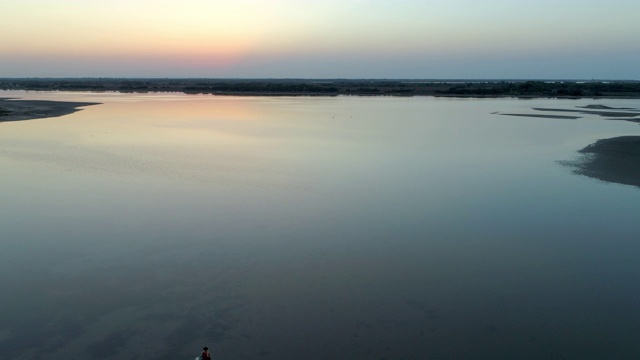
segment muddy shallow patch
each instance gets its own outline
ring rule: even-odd
[[[541,118],[554,119],[567,119],[572,120],[579,119],[582,117],[578,116],[556,115],[534,114],[530,114],[510,113],[498,113],[498,115],[514,116],[523,117]]]
[[[580,115],[594,115],[604,117],[610,120],[624,120],[634,122],[640,122],[640,110],[633,108],[616,108],[603,105],[591,104],[592,105],[580,106],[576,106],[576,108],[531,108],[538,113],[506,113],[494,112],[493,114],[512,116],[555,119],[568,119],[572,120],[582,118]],[[566,113],[574,113],[577,115],[566,115]]]
[[[52,117],[57,117],[73,113],[81,110],[80,107],[100,104],[99,103],[81,102],[49,101],[45,100],[24,100],[4,98],[0,98],[0,122],[11,121],[27,120]]]
[[[579,151],[580,155],[574,160],[558,162],[562,165],[569,167],[575,174],[587,176],[607,182],[630,185],[640,187],[640,136],[623,136],[612,138],[599,140],[595,143],[588,146]]]

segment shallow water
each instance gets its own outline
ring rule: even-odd
[[[193,359],[206,344],[216,358],[243,359],[515,358],[634,359],[640,355],[640,268],[635,257],[640,249],[640,189],[576,176],[556,162],[576,157],[576,151],[601,138],[639,134],[638,125],[590,115],[574,120],[500,116],[492,113],[532,113],[531,108],[571,108],[592,104],[638,108],[638,100],[464,99],[337,97],[333,98],[220,97],[173,94],[112,94],[0,92],[0,97],[104,102],[65,117],[0,124],[0,289],[0,358]]]

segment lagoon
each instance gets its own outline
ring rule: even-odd
[[[574,119],[499,115],[535,113],[534,108],[569,109],[590,105],[638,108],[638,100],[586,99],[485,99],[361,97],[244,97],[196,95],[0,91],[0,97],[103,103],[63,117],[0,123],[0,290],[0,358],[193,359],[205,345],[215,358],[252,359],[414,359],[495,359],[499,358],[634,359],[640,355],[640,298],[638,253],[640,249],[640,189],[576,175],[557,162],[574,159],[579,150],[599,139],[639,134],[638,124],[585,113]]]

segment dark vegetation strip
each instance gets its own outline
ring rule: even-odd
[[[434,96],[479,97],[498,97],[505,96],[528,97],[615,97],[640,98],[640,81],[581,82],[573,81],[469,81],[365,80],[330,79],[321,80],[299,79],[121,79],[99,78],[6,78],[0,80],[0,89],[8,90],[63,91],[115,91],[129,93],[164,92],[180,92],[190,94],[205,94],[269,96],[278,95],[331,96],[335,95]]]

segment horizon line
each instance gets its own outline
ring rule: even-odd
[[[411,81],[434,82],[461,81],[472,81],[476,82],[487,81],[563,81],[575,82],[577,81],[594,82],[600,82],[604,81],[615,82],[640,82],[640,79],[618,79],[596,78],[495,78],[386,78],[382,77],[364,78],[349,78],[341,77],[331,78],[280,77],[125,77],[84,76],[72,77],[67,76],[59,77],[41,77],[37,76],[27,77],[6,77],[0,76],[0,80],[101,80],[234,80],[238,81],[249,80],[276,80],[299,81],[303,80],[308,81]]]

